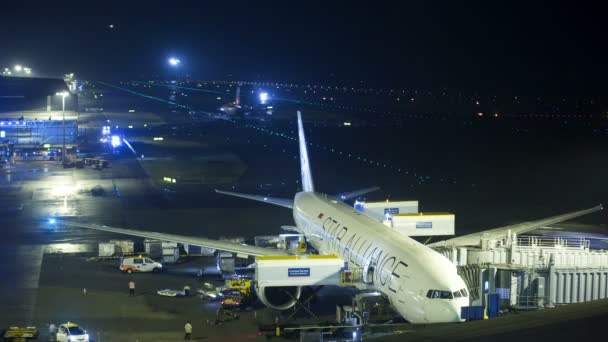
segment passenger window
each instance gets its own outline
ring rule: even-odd
[[[146,259],[144,260],[148,263],[152,263],[154,262],[150,259]]]
[[[143,260],[141,259],[134,259],[134,264],[143,264]]]
[[[447,291],[441,291],[441,298],[444,299],[452,299],[453,297],[451,292]]]

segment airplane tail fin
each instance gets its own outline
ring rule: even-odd
[[[298,124],[299,147],[300,155],[301,172],[302,180],[302,191],[307,192],[314,192],[314,188],[312,174],[310,168],[310,164],[308,156],[307,147],[301,116],[301,112],[299,111],[297,112]]]

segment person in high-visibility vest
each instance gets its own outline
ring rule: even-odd
[[[133,280],[132,280],[128,283],[129,291],[129,295],[130,297],[134,297],[135,295],[135,284]]]
[[[185,335],[184,340],[191,340],[192,328],[192,326],[189,321],[187,321],[184,327]]]

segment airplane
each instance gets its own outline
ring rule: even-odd
[[[232,115],[239,114],[242,110],[243,108],[240,103],[240,85],[238,85],[236,89],[236,92],[235,101],[223,105],[218,109],[228,115]]]
[[[292,209],[295,226],[288,228],[303,234],[308,242],[319,254],[336,255],[361,270],[361,283],[356,285],[359,289],[380,292],[386,296],[395,310],[406,320],[413,323],[461,322],[461,307],[470,305],[468,288],[458,273],[456,265],[433,248],[468,246],[478,245],[482,237],[498,238],[513,234],[519,234],[603,209],[601,205],[595,207],[541,220],[493,229],[489,231],[466,235],[427,245],[399,233],[373,218],[342,202],[378,188],[374,187],[334,196],[315,191],[301,115],[298,110],[297,117],[302,186],[302,191],[295,194],[295,198],[279,198],[216,190],[217,193],[258,201]],[[66,225],[205,247],[250,256],[290,255],[287,251],[196,237],[120,228],[91,224],[56,220]],[[275,309],[287,309],[295,305],[301,293],[301,288],[256,287],[256,292],[262,304]],[[288,291],[292,296],[276,296],[279,290]]]

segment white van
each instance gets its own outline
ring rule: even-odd
[[[149,258],[140,256],[135,256],[133,257],[125,257],[121,258],[119,269],[122,271],[130,274],[134,272],[158,272],[162,271],[162,264],[155,261]]]

